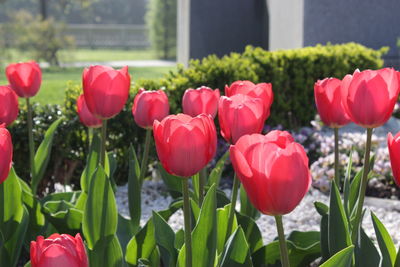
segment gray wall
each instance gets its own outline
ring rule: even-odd
[[[210,54],[216,54],[220,56],[227,54],[233,51],[242,52],[247,44],[268,48],[268,27],[267,22],[268,15],[266,11],[266,4],[265,0],[193,0],[190,4],[190,58],[201,58]]]
[[[379,49],[383,46],[390,46],[389,57],[398,56],[398,50],[396,46],[397,37],[400,37],[400,0],[304,0],[304,46],[314,45],[318,43],[324,44],[329,41],[333,43],[341,43],[353,41],[375,49]]]

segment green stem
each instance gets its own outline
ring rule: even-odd
[[[288,267],[290,266],[288,252],[287,246],[285,238],[283,225],[282,220],[282,216],[280,215],[276,215],[275,218],[277,229],[279,241],[280,249],[281,263],[282,267]]]
[[[92,142],[92,141],[94,133],[94,129],[90,127],[88,127],[88,148],[89,150]]]
[[[369,167],[371,144],[372,133],[373,129],[368,127],[367,132],[367,137],[365,153],[364,158],[364,167],[362,176],[362,180],[360,186],[359,194],[358,198],[356,214],[352,230],[352,240],[353,244],[355,244],[357,240],[358,230],[360,226],[363,207],[365,196],[367,186],[368,176],[370,170]]]
[[[204,199],[204,187],[206,182],[207,172],[207,168],[205,167],[200,171],[199,176],[199,207],[201,207]]]
[[[106,144],[107,134],[106,136],[107,130],[107,120],[103,120],[102,124],[101,137],[101,149],[100,162],[102,167],[104,168],[105,166],[106,148]]]
[[[147,171],[148,163],[148,159],[150,146],[152,134],[152,129],[147,129],[146,132],[145,145],[142,159],[141,166],[140,175],[139,179],[140,183],[143,183],[143,180]]]
[[[334,128],[334,132],[335,146],[335,160],[334,164],[335,176],[334,178],[337,186],[340,188],[340,184],[339,169],[339,132],[338,134],[339,129],[338,128]]]
[[[27,111],[27,121],[28,129],[29,147],[30,165],[31,177],[32,180],[35,175],[35,162],[34,164],[35,151],[33,135],[33,124],[32,111],[32,107],[30,103],[28,96],[26,99]],[[37,187],[32,184],[33,188],[32,189],[34,196],[36,193],[36,188]]]
[[[227,229],[226,236],[225,240],[227,240],[229,237],[232,231],[233,223],[235,208],[237,200],[238,190],[240,183],[238,178],[237,177],[236,173],[235,172],[234,178],[232,191],[231,198],[231,204],[229,212],[228,219]]]
[[[191,267],[192,265],[192,252],[191,231],[191,219],[190,208],[189,195],[189,191],[188,178],[182,178],[182,186],[184,205],[184,223],[185,227],[184,231],[185,235],[185,241],[186,263],[185,267]]]

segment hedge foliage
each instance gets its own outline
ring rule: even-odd
[[[128,102],[123,111],[109,122],[108,127],[109,138],[108,150],[116,153],[119,165],[115,177],[117,182],[125,182],[127,178],[127,150],[131,142],[140,153],[144,131],[135,125],[131,112],[134,94],[141,87],[150,90],[164,88],[169,96],[169,101],[172,113],[180,112],[182,95],[187,88],[194,88],[204,85],[214,88],[220,88],[222,94],[225,85],[237,80],[250,80],[256,83],[263,82],[269,82],[273,83],[274,99],[270,117],[267,121],[267,125],[274,126],[281,125],[285,128],[291,129],[302,126],[307,126],[314,117],[316,112],[314,106],[313,85],[316,80],[328,77],[335,77],[340,78],[356,69],[376,69],[382,67],[383,63],[381,56],[386,52],[385,48],[374,50],[355,43],[350,43],[339,45],[320,45],[298,49],[272,52],[250,46],[246,48],[243,54],[233,53],[221,58],[211,55],[201,60],[191,60],[189,68],[185,69],[179,65],[177,71],[168,73],[164,78],[156,80],[139,80],[134,83]],[[35,125],[38,129],[36,135],[39,140],[49,122],[60,116],[54,116],[55,112],[62,113],[66,118],[60,129],[55,141],[56,162],[49,165],[55,168],[60,165],[66,173],[71,172],[70,168],[81,169],[87,148],[87,129],[81,125],[77,117],[75,107],[76,99],[82,91],[80,85],[67,84],[64,107],[60,109],[56,107],[36,108],[37,119]],[[11,128],[17,148],[26,146],[26,128],[24,119],[19,119]],[[26,157],[24,150],[16,149],[17,157]],[[49,179],[54,178],[55,170],[50,170]],[[24,110],[20,117],[25,118]]]

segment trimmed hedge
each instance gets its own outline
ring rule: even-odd
[[[250,80],[256,83],[261,82],[269,82],[273,83],[274,99],[270,117],[267,121],[268,125],[274,126],[281,125],[285,128],[294,128],[308,125],[317,112],[314,107],[313,86],[315,81],[327,77],[335,77],[340,78],[356,69],[374,69],[381,68],[383,64],[381,57],[387,49],[374,50],[355,43],[348,44],[319,46],[271,52],[249,46],[245,50],[243,54],[235,53],[219,58],[214,55],[209,56],[201,60],[191,60],[189,68],[185,69],[179,65],[177,71],[168,73],[164,78],[156,80],[138,80],[134,85],[128,101],[123,111],[109,122],[108,127],[109,138],[108,143],[108,150],[116,153],[118,161],[118,167],[115,176],[117,183],[127,182],[127,150],[131,142],[140,155],[141,144],[144,136],[144,131],[135,125],[131,112],[134,94],[141,87],[151,90],[165,88],[168,95],[172,113],[180,112],[182,95],[187,88],[194,88],[204,85],[214,88],[220,88],[222,94],[225,85],[237,80]],[[87,148],[87,129],[80,124],[75,109],[76,100],[82,90],[80,86],[69,83],[65,92],[65,103],[62,109],[53,106],[45,108],[36,107],[37,118],[35,125],[37,129],[36,136],[39,141],[49,122],[62,114],[66,117],[55,138],[54,156],[49,166],[54,166],[48,170],[48,181],[54,178],[57,168],[67,173],[72,172],[71,168],[76,169],[76,174],[82,168]],[[13,124],[10,129],[12,131],[16,148],[16,157],[25,158],[27,154],[26,127],[23,119]],[[16,166],[18,173],[24,172],[24,166]],[[72,175],[78,185],[79,178]],[[20,117],[25,118],[25,114],[23,110]]]

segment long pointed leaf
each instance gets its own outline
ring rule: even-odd
[[[321,265],[319,266],[322,267],[351,267],[353,254],[354,248],[354,246],[352,245],[338,252],[334,255],[331,258]]]
[[[238,267],[245,266],[252,267],[253,265],[251,260],[251,256],[248,244],[244,235],[242,228],[239,226],[232,236],[228,240],[222,253],[220,264],[219,267]]]
[[[387,230],[380,220],[379,220],[373,212],[371,212],[371,216],[376,235],[381,253],[382,257],[382,267],[391,267],[395,264],[396,258],[396,249],[394,245],[393,241]]]
[[[141,182],[139,181],[140,177],[140,166],[134,149],[132,144],[129,149],[129,164],[128,187],[128,197],[129,209],[131,220],[131,224],[135,234],[138,230],[140,225],[141,211]]]

